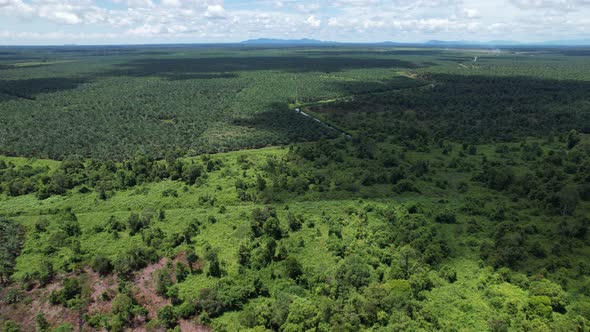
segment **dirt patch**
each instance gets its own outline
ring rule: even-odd
[[[213,331],[209,328],[200,325],[190,320],[180,320],[179,323],[180,330],[183,332],[210,332]]]
[[[53,282],[44,287],[36,286],[29,291],[22,291],[22,300],[18,303],[11,305],[0,304],[0,319],[9,319],[19,323],[22,331],[34,331],[36,326],[35,316],[42,311],[52,327],[66,323],[71,323],[76,331],[101,331],[101,329],[93,329],[82,321],[83,314],[60,305],[51,305],[48,300],[52,291],[61,289],[63,278],[79,277],[90,289],[90,302],[86,311],[90,314],[103,313],[109,313],[112,309],[112,298],[116,295],[119,283],[117,277],[113,275],[102,277],[97,273],[88,268],[80,275],[70,273],[55,278]],[[150,265],[135,274],[132,293],[135,298],[148,312],[148,320],[156,318],[158,310],[164,306],[169,305],[170,301],[157,294],[154,272],[165,267],[168,263],[169,258],[162,258],[156,263]],[[182,332],[208,332],[212,330],[198,324],[193,320],[180,320],[179,324]],[[145,317],[138,317],[133,323],[132,331],[147,331],[145,327],[146,322]],[[173,265],[180,261],[188,265],[184,253],[172,260]],[[5,288],[0,292],[0,296],[4,295],[9,289]],[[200,263],[194,263],[193,268],[201,268]],[[103,299],[103,293],[110,295]],[[18,285],[13,285],[11,288],[18,288]]]
[[[168,260],[168,258],[162,258],[159,262],[149,265],[137,274],[134,280],[134,284],[135,288],[133,294],[139,304],[145,307],[149,313],[148,317],[151,319],[157,317],[157,311],[162,307],[170,304],[170,301],[158,295],[156,291],[156,286],[152,276],[154,272],[165,267]]]
[[[148,266],[136,274],[134,281],[134,289],[133,294],[139,304],[143,306],[148,310],[148,319],[153,319],[157,317],[157,311],[162,307],[170,304],[170,300],[164,298],[157,294],[156,289],[156,284],[154,278],[154,272],[165,267],[168,264],[169,258],[163,258],[154,264]],[[212,330],[204,326],[202,326],[191,320],[180,320],[179,323],[181,331],[186,332],[210,332]],[[135,322],[133,330],[141,332],[145,331],[145,322]],[[188,264],[183,252],[172,260],[173,266],[179,261]],[[197,263],[193,268],[200,268]],[[171,278],[175,279],[174,272]]]
[[[97,273],[87,268],[86,273],[88,277],[88,281],[92,288],[91,299],[91,303],[87,311],[91,314],[99,313],[107,313],[111,311],[112,307],[112,299],[116,293],[119,283],[116,277],[113,275],[102,277]],[[103,295],[104,293],[108,294],[108,298],[103,301]]]
[[[81,314],[61,305],[51,305],[48,300],[51,292],[62,288],[62,282],[63,278],[56,278],[53,282],[43,287],[36,286],[29,291],[22,291],[22,300],[18,303],[10,305],[0,305],[0,317],[17,322],[21,325],[21,331],[35,331],[36,327],[35,317],[39,312],[43,313],[47,321],[54,327],[61,324],[70,323],[74,326],[74,331],[80,331],[80,324]],[[9,288],[3,289],[2,296],[10,289],[19,289],[18,285],[14,285]],[[71,277],[75,274],[70,274],[63,277]],[[91,328],[85,330],[93,331]]]

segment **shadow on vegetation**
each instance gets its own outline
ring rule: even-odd
[[[272,103],[266,108],[268,111],[257,113],[248,118],[233,119],[233,124],[239,126],[277,133],[277,137],[282,137],[284,141],[277,141],[278,144],[285,144],[293,142],[313,141],[325,137],[334,137],[339,133],[315,121],[311,118],[303,116],[288,108],[288,105],[281,103]]]
[[[467,56],[466,56],[444,56],[446,57],[441,57],[436,59],[437,61],[452,62],[462,62],[471,61],[475,58]]]
[[[371,59],[336,57],[326,57],[320,58],[284,56],[264,56],[256,57],[233,57],[162,59],[141,59],[118,65],[119,69],[105,73],[106,76],[159,76],[171,79],[178,79],[201,78],[202,73],[228,73],[244,71],[277,70],[292,72],[335,72],[347,69],[380,68],[418,68],[423,66],[412,62],[395,59]]]
[[[344,82],[340,81],[332,82],[331,84],[344,94],[348,96],[356,96],[366,94],[379,94],[384,92],[421,87],[427,84],[424,80],[417,78],[412,78],[404,76],[397,76],[386,80],[372,81],[350,81]]]
[[[7,96],[9,97],[4,99],[12,99],[17,98],[34,100],[36,95],[44,93],[49,93],[66,90],[71,90],[76,88],[81,84],[86,82],[86,79],[74,78],[38,78],[36,79],[10,80],[0,80],[0,94]]]
[[[237,78],[238,76],[239,75],[230,73],[210,74],[187,73],[185,74],[179,73],[177,73],[179,74],[169,75],[164,75],[166,78],[172,81],[180,80],[201,79],[224,79]]]
[[[447,53],[449,53],[441,50],[374,50],[344,50],[344,51],[335,49],[334,51],[324,51],[304,50],[297,52],[312,55],[338,56],[341,55],[386,55],[409,56],[435,56]]]
[[[345,92],[356,92],[353,99],[313,107],[317,111],[322,112],[338,125],[350,129],[357,130],[363,127],[372,128],[385,134],[391,134],[399,129],[396,124],[413,122],[426,131],[436,133],[437,137],[446,137],[476,142],[509,141],[519,137],[535,136],[544,137],[553,132],[565,132],[574,129],[584,133],[590,133],[590,94],[590,82],[573,80],[562,80],[536,79],[518,76],[507,77],[472,75],[433,74],[421,77],[422,87],[396,90],[402,81],[385,81],[381,83],[365,82],[336,82],[339,89]],[[375,89],[375,93],[363,93],[366,83],[374,86],[367,85],[367,89]]]

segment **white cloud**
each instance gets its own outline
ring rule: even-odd
[[[4,13],[7,15],[18,15],[22,16],[29,15],[34,12],[34,8],[30,5],[26,3],[21,0],[0,0],[0,10],[1,8],[0,14]]]
[[[129,0],[127,1],[127,5],[128,7],[137,8],[150,8],[154,7],[154,3],[150,0]]]
[[[226,12],[223,6],[221,5],[208,5],[205,13],[205,17],[214,19],[217,18],[225,18]]]
[[[311,26],[316,28],[320,26],[321,24],[321,20],[317,19],[314,15],[307,17],[306,23]]]
[[[17,36],[20,31],[37,31],[39,35],[52,33],[44,31],[48,22],[59,26],[55,31],[64,30],[67,41],[82,43],[70,39],[112,34],[122,40],[144,37],[143,42],[155,42],[161,37],[167,40],[210,41],[233,41],[261,37],[286,38],[311,38],[333,40],[378,41],[386,40],[415,41],[434,39],[504,39],[508,36],[517,39],[571,39],[584,38],[590,31],[590,0],[497,0],[485,2],[478,0],[237,0],[225,2],[221,0],[108,0],[120,5],[113,7],[103,5],[106,0],[0,0],[0,21],[21,22],[20,26],[7,24],[5,28]],[[8,38],[6,33],[1,36],[0,43]],[[224,19],[223,25],[215,19]]]
[[[181,0],[161,0],[161,4],[164,6],[175,7],[179,7],[183,4]]]
[[[299,11],[303,13],[314,13],[320,10],[321,6],[317,3],[300,3],[295,6],[295,8]]]
[[[521,9],[529,10],[532,9],[545,9],[557,11],[572,11],[579,10],[583,7],[587,7],[590,6],[590,0],[511,0],[512,4]]]
[[[465,17],[471,19],[480,18],[481,16],[480,11],[477,9],[470,8],[466,8],[464,9],[463,9],[462,13],[464,16]]]

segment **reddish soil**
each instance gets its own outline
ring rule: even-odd
[[[77,276],[70,273],[56,279],[45,287],[35,286],[31,291],[23,292],[23,296],[32,299],[29,304],[25,301],[12,305],[6,305],[0,302],[0,317],[18,322],[21,326],[21,331],[35,331],[35,317],[38,312],[42,312],[53,327],[68,322],[72,323],[75,331],[79,332],[82,318],[79,313],[59,305],[51,305],[48,300],[49,294],[53,291],[61,288],[63,278]],[[133,295],[139,303],[148,310],[148,319],[157,318],[157,310],[171,302],[156,293],[156,287],[153,277],[155,271],[166,266],[169,258],[162,258],[159,262],[150,265],[137,273],[134,279]],[[90,269],[86,269],[83,274],[91,290],[91,301],[86,312],[92,314],[100,312],[107,313],[112,310],[112,303],[110,299],[103,300],[103,292],[109,294],[111,299],[117,293],[118,283],[117,277],[113,275],[102,277]],[[211,332],[209,328],[202,326],[191,320],[179,320],[181,332]],[[133,328],[128,331],[147,332],[144,319],[140,318],[135,320]],[[181,254],[173,260],[173,264],[179,261],[187,263],[185,257]],[[97,331],[84,324],[83,331]],[[0,293],[2,297],[8,289],[3,289]],[[199,262],[192,267],[199,269]]]
[[[113,275],[102,277],[97,273],[89,269],[86,272],[88,277],[88,281],[92,288],[92,292],[91,297],[92,301],[87,311],[91,314],[100,312],[102,313],[106,313],[110,312],[112,308],[112,304],[110,300],[103,301],[102,297],[103,293],[108,293],[111,300],[115,296],[118,286],[118,279]]]
[[[21,331],[35,331],[36,326],[35,317],[39,312],[43,312],[48,322],[54,326],[68,322],[73,323],[75,331],[79,331],[79,322],[80,314],[60,305],[51,305],[48,300],[49,294],[53,291],[61,288],[62,279],[56,278],[53,282],[42,288],[36,285],[32,290],[22,292],[23,298],[31,298],[30,302],[23,300],[16,304],[10,305],[0,304],[0,317],[18,322],[21,326]],[[4,289],[1,295],[3,296],[8,289]],[[13,288],[19,288],[16,284]]]
[[[209,332],[213,331],[210,328],[199,325],[192,321],[188,320],[180,320],[179,323],[180,328],[182,332]]]
[[[137,301],[148,310],[150,319],[157,317],[157,311],[162,307],[171,304],[169,300],[163,298],[156,293],[155,283],[152,276],[155,271],[165,267],[168,260],[167,258],[163,258],[158,262],[148,266],[137,274],[134,281],[135,288],[133,292]]]

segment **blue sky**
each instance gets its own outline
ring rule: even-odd
[[[385,41],[418,42],[434,39],[451,40],[503,40],[536,41],[566,39],[584,39],[590,36],[590,0],[309,0],[52,0],[0,0],[0,45],[37,44],[115,44],[160,43],[234,42],[254,38],[283,38],[287,39],[310,38],[334,41],[368,42]]]

